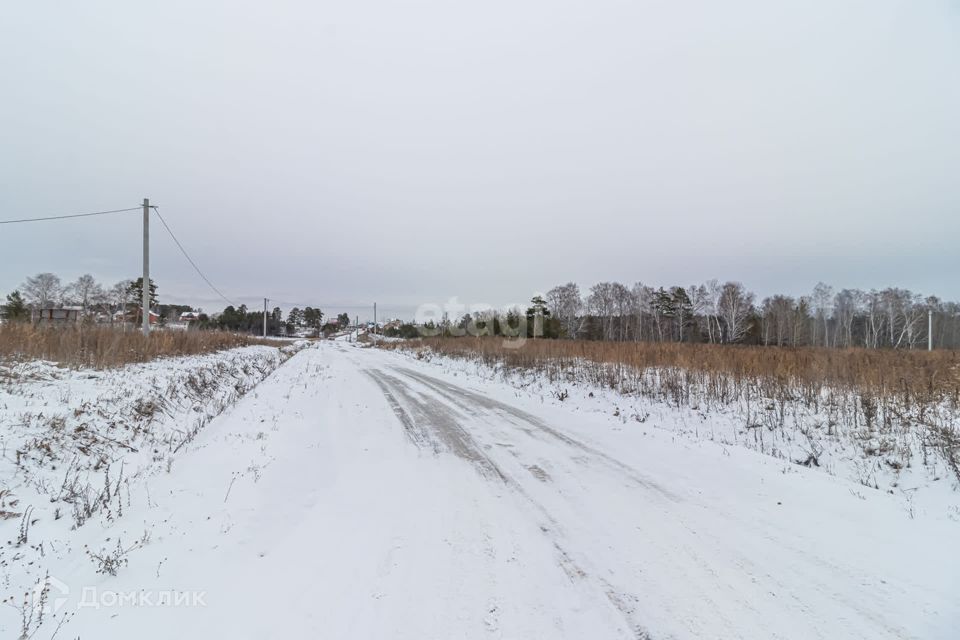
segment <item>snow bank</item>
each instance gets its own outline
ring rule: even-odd
[[[102,524],[118,519],[134,502],[150,498],[137,491],[142,478],[171,469],[176,455],[210,420],[247,393],[307,342],[271,346],[250,346],[207,355],[165,359],[108,370],[70,370],[40,360],[0,365],[0,504],[0,523],[6,543],[0,550],[0,562],[4,567],[3,600],[27,615],[21,600],[23,589],[45,579],[39,568],[46,553],[68,544],[72,532],[94,520]],[[99,556],[102,571],[112,574],[124,554],[111,552]],[[95,560],[100,552],[86,551]]]

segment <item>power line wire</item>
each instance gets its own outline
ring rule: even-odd
[[[218,289],[212,283],[203,273],[187,252],[161,214],[158,206],[151,206],[166,230],[188,262],[209,287],[222,299],[230,305],[235,307],[235,303],[228,298]],[[137,211],[142,211],[142,206],[128,208],[84,213],[0,221],[0,224],[9,224],[79,218]],[[329,304],[328,307],[354,309],[364,309],[370,306],[367,302],[358,304]],[[300,304],[276,300],[275,303],[291,306],[301,306]]]
[[[235,306],[233,302],[220,292],[203,273],[186,251],[160,213],[157,206],[150,207],[154,210],[162,224],[184,256],[194,269],[212,290],[231,306]]]
[[[30,222],[54,220],[95,216],[135,211],[140,211],[143,207],[134,207],[122,209],[85,213],[43,217],[9,220],[0,221],[0,224],[8,224]]]

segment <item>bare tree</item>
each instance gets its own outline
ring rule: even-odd
[[[555,287],[546,293],[546,297],[549,307],[554,317],[560,320],[567,337],[576,338],[579,328],[579,317],[582,311],[583,303],[578,285],[572,282]]]
[[[926,339],[926,321],[928,308],[928,304],[924,301],[920,295],[911,293],[907,302],[903,308],[904,337],[909,348],[917,348]]]
[[[130,299],[130,292],[133,284],[132,280],[127,279],[119,281],[111,287],[107,295],[110,304],[117,311],[124,312]]]
[[[83,309],[85,315],[91,306],[102,303],[105,298],[105,293],[101,285],[89,274],[84,274],[67,287],[67,294],[77,302]]]
[[[644,340],[644,318],[652,314],[652,309],[655,292],[651,287],[647,286],[640,282],[634,284],[632,291],[632,299],[633,305],[632,314],[636,319],[636,323],[635,340]]]
[[[833,304],[834,314],[836,325],[834,340],[834,346],[850,347],[854,344],[853,331],[853,326],[862,306],[864,295],[861,291],[854,289],[844,289],[836,294]]]
[[[708,332],[706,326],[699,320],[704,317],[709,307],[709,295],[705,285],[691,285],[687,291],[690,302],[691,311],[695,324],[702,334]]]
[[[707,316],[708,332],[708,338],[711,343],[722,341],[722,329],[720,324],[719,303],[723,288],[717,279],[712,279],[706,282],[705,286],[707,293],[707,297],[705,301],[705,312]]]
[[[881,337],[885,331],[884,327],[883,300],[881,294],[875,290],[871,290],[869,293],[865,294],[865,330],[864,343],[867,348],[879,348],[881,341]]]
[[[885,323],[889,341],[888,346],[895,348],[903,346],[914,346],[918,337],[917,326],[925,314],[925,308],[920,297],[905,289],[889,288],[880,292],[880,303],[885,319]]]
[[[63,292],[63,288],[59,277],[51,273],[45,272],[32,277],[28,277],[21,287],[27,302],[34,308],[44,308],[59,302]]]
[[[794,314],[796,303],[792,297],[781,295],[776,295],[764,300],[763,307],[763,315],[770,331],[770,339],[778,346],[783,346],[788,340],[793,338],[792,324],[794,320]]]
[[[826,347],[830,347],[829,332],[829,320],[832,312],[833,304],[833,288],[823,282],[819,282],[815,287],[811,298],[813,302],[817,321],[817,326],[823,326],[823,339],[822,344]],[[819,331],[815,325],[814,334],[814,341],[816,342]]]
[[[739,342],[746,334],[749,329],[749,321],[752,311],[754,295],[746,290],[740,282],[727,282],[722,287],[717,307],[718,313],[724,322],[726,333],[724,342]]]
[[[613,306],[613,310],[617,317],[618,321],[617,337],[621,342],[626,339],[628,320],[633,307],[633,296],[631,290],[619,282],[611,283],[610,293]]]
[[[601,322],[603,339],[612,340],[613,329],[614,297],[614,284],[609,282],[602,282],[594,285],[590,290],[590,294],[587,300],[587,305],[591,314],[596,317]]]

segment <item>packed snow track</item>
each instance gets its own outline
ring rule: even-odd
[[[678,438],[636,422],[627,424],[568,406],[550,406],[509,387],[454,376],[406,356],[337,342],[302,351],[203,431],[167,473],[149,480],[150,503],[136,505],[110,530],[79,531],[93,544],[147,528],[150,539],[115,576],[94,576],[82,558],[49,569],[69,587],[68,606],[76,604],[83,589],[203,591],[203,606],[83,607],[63,630],[68,637],[127,638],[505,638],[509,639],[706,638],[950,638],[958,627],[957,581],[956,522],[912,520],[891,496],[746,451]]]

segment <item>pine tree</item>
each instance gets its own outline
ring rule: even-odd
[[[141,277],[131,283],[128,290],[129,297],[138,305],[141,304],[143,288],[143,278]],[[157,293],[157,286],[151,277],[149,287],[149,293],[150,299],[149,304],[151,307],[157,304],[158,300]]]
[[[526,313],[529,336],[534,338],[539,337],[552,337],[547,335],[547,325],[546,321],[550,316],[550,311],[545,300],[538,295],[531,299],[531,306],[527,309]]]
[[[297,307],[293,307],[288,313],[287,320],[287,324],[296,327],[301,327],[304,322],[304,312]]]
[[[683,287],[676,287],[672,288],[671,305],[674,317],[675,316],[679,331],[679,341],[683,343],[684,337],[684,328],[690,322],[693,317],[693,305],[688,295]]]
[[[319,309],[314,309],[310,307],[306,307],[303,312],[304,322],[307,327],[313,329],[320,329],[322,325],[323,312]]]
[[[661,286],[653,295],[651,303],[654,321],[657,329],[660,341],[664,341],[664,328],[660,318],[671,320],[675,314],[675,310],[672,296]],[[672,329],[671,327],[669,340],[672,340]]]
[[[19,291],[16,291],[6,296],[7,303],[2,307],[2,317],[8,321],[23,321],[29,319],[30,314],[28,308]]]

